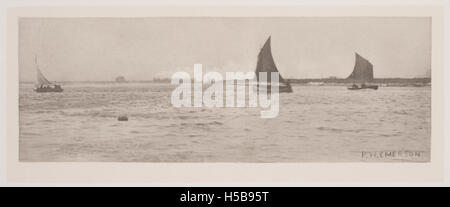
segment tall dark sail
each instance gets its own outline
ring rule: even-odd
[[[356,58],[355,63],[354,69],[350,76],[346,79],[349,79],[355,82],[362,83],[368,82],[372,82],[373,80],[373,65],[367,60],[361,56],[357,53],[355,53]]]
[[[271,82],[271,72],[279,72],[276,66],[272,55],[271,48],[271,38],[269,35],[269,37],[260,51],[258,57],[258,59],[255,73],[258,81],[259,83],[259,72],[267,72],[267,82]],[[279,76],[279,82],[282,83],[286,84],[286,82],[282,77],[280,73]]]

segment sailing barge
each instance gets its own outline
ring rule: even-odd
[[[35,89],[34,90],[34,91],[39,93],[50,92],[63,92],[63,90],[60,85],[56,84],[53,83],[47,80],[47,79],[40,70],[37,62],[37,58],[35,55],[35,60],[37,75],[37,84]]]
[[[377,90],[378,89],[378,85],[371,85],[370,82],[373,82],[373,65],[367,60],[357,53],[355,53],[355,57],[356,56],[354,69],[353,71],[347,79],[351,80],[353,81],[353,85],[347,88],[350,90],[354,90],[369,89]]]
[[[293,92],[292,88],[290,84],[287,80],[283,79],[276,66],[272,55],[271,48],[271,37],[269,36],[259,53],[257,62],[256,71],[255,70],[258,86],[258,90],[260,86],[265,87],[267,87],[267,91],[271,91],[271,78],[272,72],[276,72],[278,74],[279,78],[279,93],[289,93]],[[260,81],[260,73],[266,73],[267,77],[266,82]]]

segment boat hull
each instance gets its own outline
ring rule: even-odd
[[[367,85],[365,86],[349,87],[348,86],[348,90],[358,90],[369,89],[376,90],[378,89],[378,85]]]
[[[35,88],[34,91],[38,93],[44,93],[55,92],[57,93],[65,91],[61,88]]]
[[[292,93],[293,91],[291,86],[290,85],[288,86],[280,86],[279,89],[279,93]]]

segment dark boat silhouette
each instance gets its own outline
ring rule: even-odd
[[[353,85],[347,88],[350,90],[354,90],[369,89],[377,90],[378,89],[378,85],[370,84],[373,80],[373,65],[367,60],[357,53],[355,53],[355,64],[353,72],[350,75],[347,79],[351,80],[353,81]]]
[[[259,53],[257,62],[256,71],[255,71],[257,79],[258,85],[258,90],[260,86],[268,87],[267,88],[267,92],[271,90],[271,73],[274,72],[278,72],[279,78],[279,93],[289,93],[293,92],[292,88],[290,84],[287,80],[283,79],[276,66],[272,55],[271,48],[271,37],[269,36]],[[266,82],[260,81],[260,72],[264,72],[268,75],[267,76]]]
[[[37,75],[37,83],[35,89],[34,87],[34,91],[39,93],[50,92],[63,92],[63,91],[62,87],[58,84],[55,84],[47,80],[40,70],[37,62],[37,58],[35,55],[35,60]]]
[[[116,76],[115,82],[122,83],[127,82],[127,81],[124,76],[118,76],[117,78]]]

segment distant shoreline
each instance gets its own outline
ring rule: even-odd
[[[424,85],[431,83],[431,78],[375,78],[371,83],[380,84],[389,84],[387,85],[396,84],[426,84]],[[287,79],[290,83],[295,84],[317,84],[322,83],[327,85],[332,84],[350,84],[354,82],[348,79],[334,78],[309,78],[307,79]],[[172,81],[169,79],[156,79],[152,80],[139,80],[141,81],[134,80],[121,82],[111,81],[58,81],[57,83],[63,84],[68,83],[66,84],[75,83],[116,83],[120,84],[127,83],[169,83]],[[26,81],[21,81],[18,83],[25,84],[33,84],[36,82]]]
[[[373,78],[375,79],[371,82],[374,83],[382,84],[385,83],[431,83],[431,78]],[[353,83],[353,81],[349,79],[333,78],[318,78],[314,79],[287,79],[292,83],[309,83],[314,82],[333,83]]]
[[[431,85],[431,78],[375,78],[371,83],[377,84],[383,86],[403,87],[406,86],[416,87],[429,86]],[[318,79],[288,79],[290,83],[294,84],[317,85],[348,85],[353,83],[353,81],[349,79],[329,78],[322,78]]]

